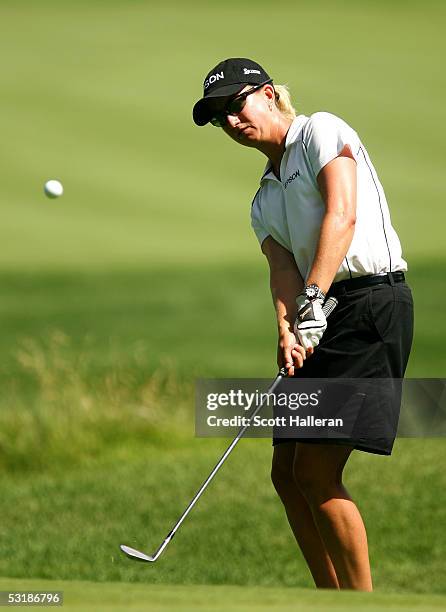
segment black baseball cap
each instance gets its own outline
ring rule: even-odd
[[[209,108],[207,103],[210,98],[223,97],[234,95],[240,91],[248,84],[261,84],[267,82],[271,82],[271,79],[264,69],[257,63],[251,60],[244,58],[230,58],[221,62],[210,71],[205,78],[203,85],[203,97],[194,105],[193,112],[193,118],[195,123],[200,126],[206,125],[211,119]]]

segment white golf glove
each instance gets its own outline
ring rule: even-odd
[[[318,298],[310,301],[305,294],[300,294],[296,299],[296,303],[298,308],[297,317],[294,326],[294,334],[298,337],[300,345],[305,349],[314,348],[318,345],[323,334],[327,327],[327,323],[325,315],[322,308],[323,304],[323,300]]]

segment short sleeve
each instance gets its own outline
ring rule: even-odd
[[[348,124],[338,117],[330,113],[323,112],[319,112],[312,115],[305,126],[302,137],[303,145],[309,159],[311,166],[316,177],[324,166],[337,157],[345,145],[349,145],[355,158],[355,160],[360,148],[360,141],[358,135]]]
[[[252,203],[251,212],[251,225],[261,246],[262,242],[269,236],[269,232],[267,231],[265,227],[262,219],[262,215],[260,203],[260,194],[261,190],[259,189]]]

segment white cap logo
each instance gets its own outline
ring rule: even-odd
[[[222,71],[220,72],[212,75],[207,79],[205,80],[204,85],[204,89],[206,89],[212,84],[217,81],[221,79],[224,79],[224,72]]]
[[[254,69],[250,69],[244,68],[244,73],[245,75],[252,74],[261,74],[259,70]]]

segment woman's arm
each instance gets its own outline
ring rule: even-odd
[[[288,250],[283,247],[269,235],[262,243],[262,250],[267,258],[270,269],[270,284],[273,301],[276,312],[278,329],[278,349],[277,360],[279,368],[285,366],[288,370],[288,375],[294,376],[294,367],[302,367],[305,356],[305,351],[298,343],[293,331],[293,327],[297,312],[296,297],[303,289],[303,281],[293,256]]]
[[[308,276],[307,284],[315,283],[326,293],[331,285],[338,269],[347,252],[353,238],[356,215],[356,163],[350,148],[347,144],[339,155],[325,166],[319,173],[317,179],[320,191],[326,207],[326,211],[322,222],[318,244],[314,260]]]

